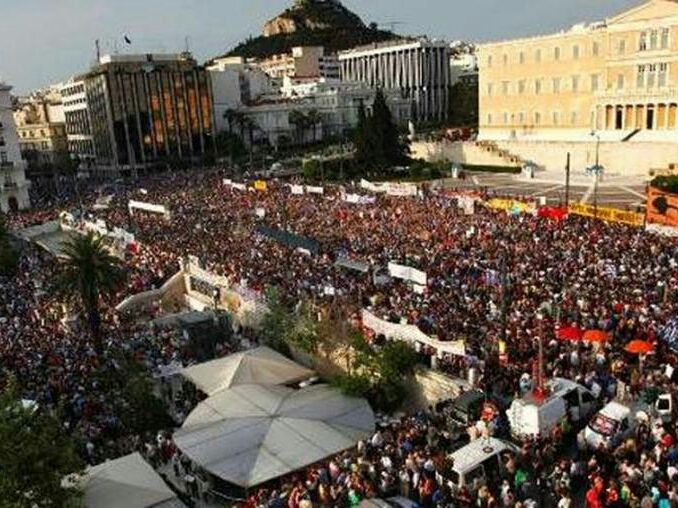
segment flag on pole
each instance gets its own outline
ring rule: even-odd
[[[131,39],[125,33],[124,37],[123,37],[126,44],[131,45],[132,43]]]

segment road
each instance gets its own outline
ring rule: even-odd
[[[564,176],[551,174],[537,175],[535,179],[529,180],[519,175],[471,172],[467,172],[464,180],[448,179],[444,180],[444,188],[454,188],[472,190],[478,190],[486,187],[490,190],[502,195],[532,198],[546,197],[547,203],[553,205],[565,202],[566,188]],[[599,206],[616,208],[628,210],[634,210],[645,205],[645,182],[637,178],[627,177],[611,176],[604,178],[599,182],[597,196]],[[570,202],[578,202],[588,204],[594,204],[595,198],[595,182],[593,177],[587,177],[583,176],[571,177],[570,192]]]

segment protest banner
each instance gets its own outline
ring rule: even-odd
[[[364,308],[362,314],[362,325],[371,330],[378,335],[383,335],[390,340],[401,340],[410,344],[415,348],[417,343],[425,345],[435,349],[438,355],[446,353],[451,355],[462,356],[466,354],[464,341],[455,341],[449,342],[430,337],[425,334],[414,325],[393,323],[380,319]]]
[[[165,206],[132,200],[129,200],[128,207],[131,215],[135,209],[146,211],[148,212],[162,214],[168,219],[170,218],[170,211]]]
[[[492,209],[505,211],[508,213],[520,214],[521,213],[535,214],[537,209],[535,202],[524,202],[510,199],[494,198],[485,202],[485,206]]]
[[[237,189],[242,191],[246,191],[247,190],[247,186],[246,185],[241,183],[237,183],[233,182],[231,185],[232,188]]]
[[[404,280],[413,282],[421,286],[427,286],[427,274],[419,270],[406,266],[390,262],[388,266],[389,273],[391,277],[403,279]]]
[[[678,231],[678,195],[665,192],[657,188],[649,187],[647,195],[647,223],[662,226],[664,227],[656,229],[665,234],[667,227]]]
[[[324,193],[324,188],[322,187],[310,186],[306,186],[305,189],[307,193],[323,195]]]
[[[290,185],[291,194],[294,195],[303,195],[304,193],[304,186],[300,185]]]
[[[376,202],[376,198],[371,196],[363,196],[356,194],[344,194],[342,198],[344,202],[355,204],[373,204]]]
[[[571,214],[578,215],[591,218],[596,217],[601,220],[609,222],[626,224],[638,227],[642,227],[644,223],[644,215],[640,213],[630,211],[626,211],[613,208],[597,207],[590,205],[576,203],[569,206],[568,211]]]

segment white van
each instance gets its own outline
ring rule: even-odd
[[[658,415],[664,423],[669,423],[673,421],[675,408],[674,409],[673,397],[671,393],[663,393],[665,394],[660,394],[655,404],[655,409]]]
[[[561,378],[554,378],[547,383],[550,395],[544,399],[540,399],[531,394],[514,400],[506,412],[513,436],[519,439],[536,436],[548,436],[561,421],[567,419],[574,425],[587,421],[598,407],[596,398],[590,390],[572,381]]]
[[[639,419],[643,418],[647,419],[647,414],[634,412],[631,408],[618,402],[613,401],[609,403],[593,417],[586,427],[579,433],[577,441],[580,449],[587,449],[594,450],[600,447],[601,444],[606,447],[619,443],[624,439],[632,435]]]
[[[519,448],[511,443],[494,438],[480,438],[449,455],[453,462],[451,476],[448,480],[449,486],[454,489],[466,486],[471,487],[477,481],[484,485],[490,483],[495,484],[504,472],[504,462],[502,456],[507,453],[513,455],[518,454]]]

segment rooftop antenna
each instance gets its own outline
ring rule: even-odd
[[[190,53],[190,40],[189,36],[186,36],[185,39],[185,51],[186,53]]]
[[[95,42],[96,54],[96,60],[98,64],[100,62],[101,54],[100,40],[98,39],[97,38]]]

